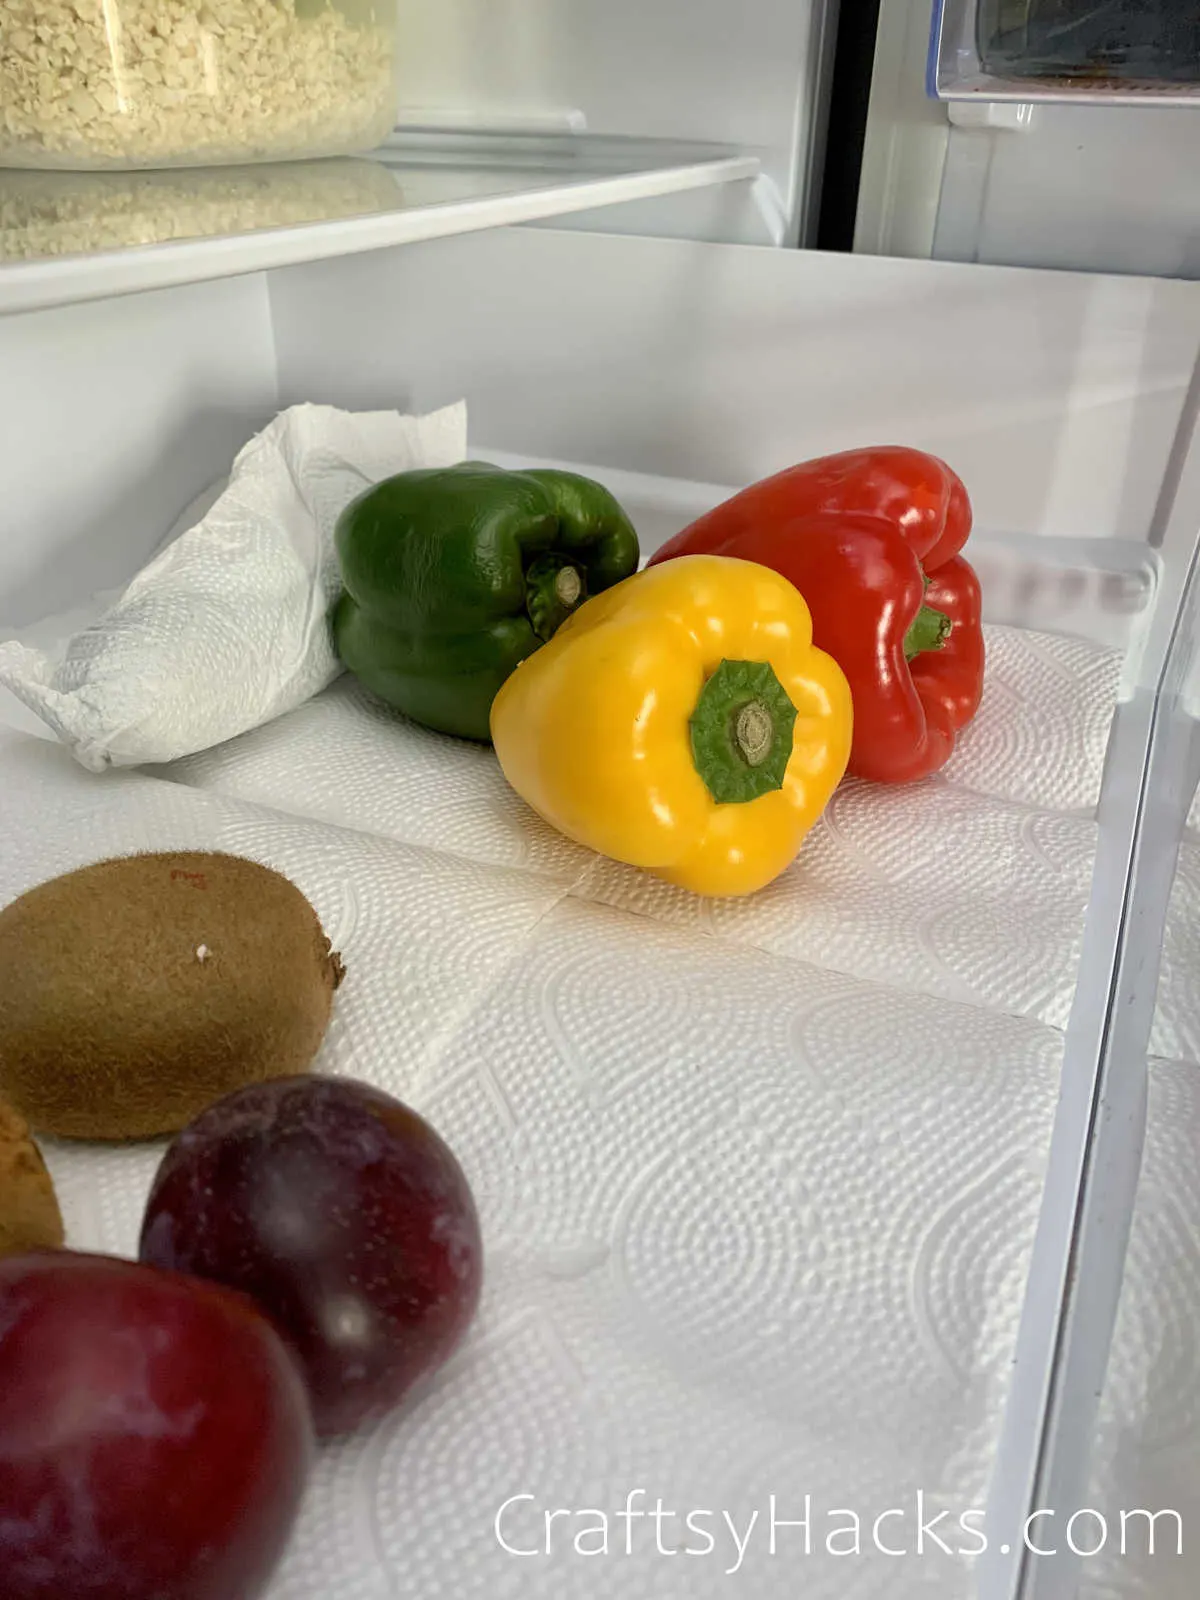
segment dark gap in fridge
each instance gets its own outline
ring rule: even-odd
[[[826,152],[816,239],[817,249],[849,252],[853,248],[859,185],[874,63],[880,0],[842,0],[839,12],[829,104]]]

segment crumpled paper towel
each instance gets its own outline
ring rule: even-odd
[[[1096,845],[1095,805],[1117,684],[1113,655],[1068,639],[990,628],[989,688],[969,740],[940,778],[918,786],[891,787],[848,782],[838,791],[792,869],[760,895],[741,901],[706,901],[583,850],[541,823],[510,791],[490,751],[441,738],[395,716],[348,678],[281,721],[161,770],[174,781],[476,860],[526,868],[567,882],[575,895],[856,976],[1065,1027],[1073,997]],[[1038,761],[1027,769],[1021,762],[1036,742]],[[1035,722],[1035,742],[1023,725]]]
[[[348,500],[383,477],[412,468],[453,465],[466,457],[467,407],[459,404],[424,417],[393,412],[351,413],[309,404],[285,410],[238,454],[228,486],[196,524],[180,534],[135,577],[112,608],[55,652],[13,640],[0,645],[0,683],[43,720],[89,770],[168,761],[214,745],[294,708],[331,682],[340,672],[325,619],[340,589],[332,528]]]
[[[55,660],[60,660],[68,640],[90,627],[120,598],[121,589],[98,591],[84,602],[65,611],[47,616],[19,629],[4,643],[0,643],[0,661],[14,643]],[[0,681],[0,731],[13,729],[49,740],[55,739],[55,733],[42,717],[16,698]]]
[[[722,1515],[742,1530],[759,1518],[737,1576],[759,1600],[970,1595],[967,1561],[937,1551],[902,1562],[871,1550],[870,1520],[893,1505],[905,1513],[887,1531],[912,1548],[919,1492],[928,1516],[983,1507],[999,1431],[1058,1088],[1062,1035],[1040,1023],[863,981],[795,958],[571,897],[573,866],[546,857],[519,868],[482,859],[512,826],[501,807],[472,836],[462,815],[450,830],[456,854],[434,847],[438,793],[427,780],[396,784],[389,815],[369,766],[363,826],[351,824],[354,785],[320,787],[316,803],[341,810],[341,821],[300,817],[313,774],[307,755],[293,765],[291,812],[140,773],[88,774],[52,743],[14,736],[5,745],[0,811],[0,901],[79,863],[134,848],[209,847],[244,853],[288,873],[315,904],[349,969],[317,1067],[367,1078],[429,1115],[461,1156],[481,1208],[488,1265],[482,1313],[465,1348],[420,1405],[325,1453],[271,1600],[381,1600],[396,1593],[535,1597],[724,1596],[738,1551]],[[130,1253],[159,1148],[100,1150],[50,1142],[47,1153],[74,1246]],[[601,1508],[611,1517],[608,1556],[577,1553],[574,1523],[549,1557],[507,1554],[494,1532],[501,1504],[523,1494],[503,1531],[522,1547],[544,1538],[544,1511]],[[677,1512],[660,1554],[653,1523],[641,1523],[627,1557],[617,1513],[635,1490]],[[850,1506],[865,1520],[861,1560],[826,1550],[833,1510]],[[768,1520],[800,1518],[811,1494],[812,1554],[786,1529],[771,1554]],[[319,728],[326,711],[317,703],[244,741],[257,746],[290,724]],[[713,1548],[682,1517],[705,1509]]]

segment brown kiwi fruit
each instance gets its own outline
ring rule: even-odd
[[[24,1121],[11,1106],[0,1100],[0,1258],[37,1250],[60,1248],[64,1241],[63,1222],[50,1175]]]
[[[287,878],[255,862],[223,853],[180,852],[133,855],[96,863],[37,886],[0,911],[0,1089],[37,1132],[69,1138],[112,1141],[155,1137],[176,1132],[211,1103],[243,1085],[302,1072],[310,1066],[328,1027],[333,995],[345,972],[308,900]]]

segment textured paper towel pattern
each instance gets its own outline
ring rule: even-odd
[[[366,1077],[422,1108],[458,1150],[480,1203],[489,1266],[481,1315],[467,1346],[420,1406],[321,1456],[313,1491],[270,1600],[393,1600],[395,1593],[708,1600],[739,1582],[759,1600],[792,1600],[799,1572],[812,1600],[967,1600],[973,1585],[961,1560],[822,1555],[825,1516],[851,1505],[867,1520],[891,1506],[927,1500],[926,1512],[984,1505],[1005,1401],[1062,1062],[1059,1023],[1069,1002],[1096,835],[1092,819],[1116,685],[1103,652],[991,630],[994,691],[946,777],[905,793],[847,784],[792,874],[755,903],[707,906],[601,862],[542,827],[508,791],[489,753],[415,730],[344,680],[284,719],[153,775],[109,773],[97,781],[44,743],[7,749],[0,812],[0,899],[84,860],[154,844],[234,849],[287,871],[312,899],[350,967],[319,1066]],[[493,1534],[497,1508],[514,1493],[537,1497],[509,1528],[518,1541],[542,1539],[542,1509],[596,1506],[615,1513],[637,1486],[679,1510],[719,1506],[736,1520],[800,1517],[813,1493],[814,1554],[752,1540],[736,1577],[728,1534],[705,1559],[657,1555],[649,1523],[626,1558],[617,1521],[608,1559],[574,1555],[568,1535],[551,1559],[506,1556]],[[52,1143],[48,1149],[73,1244],[130,1253],[159,1149],[83,1151]],[[1004,731],[1016,708],[1056,750],[1025,771],[1026,738]]]
[[[443,737],[399,717],[348,676],[288,716],[219,747],[155,770],[169,780],[329,823],[471,859],[573,879],[590,865],[591,854],[565,839],[534,816],[504,780],[490,747]]]
[[[965,730],[945,771],[946,777],[985,794],[1048,809],[1090,811],[1098,804],[1110,726],[1120,686],[1122,654],[1078,639],[1005,627],[986,629],[987,659],[983,700],[977,717]]]
[[[596,860],[577,892],[605,903],[875,981],[1065,1026],[1073,999],[1096,844],[1096,825],[1088,819],[1032,811],[936,781],[905,790],[848,782],[838,791],[791,869],[760,895],[737,902],[696,898],[617,863]]]
[[[392,1063],[394,1086],[401,1095],[416,1082],[456,1026],[500,974],[513,948],[554,903],[558,890],[542,880],[286,818],[136,774],[111,773],[95,783],[57,746],[22,740],[4,746],[4,787],[0,795],[0,905],[51,876],[105,857],[156,848],[212,849],[247,856],[283,872],[309,897],[348,970],[321,1059],[336,1060],[340,1071],[377,1071],[381,1056]]]
[[[481,802],[490,819],[499,807],[485,762],[469,762],[451,740],[416,739],[421,731],[381,707],[373,713],[363,694],[334,699],[343,686],[338,684],[322,710],[312,706],[224,746],[174,763],[169,775],[181,782],[219,789],[287,809],[301,805],[313,815],[398,836],[415,821],[393,792],[403,767],[428,768],[427,791],[432,802],[454,785],[463,794],[454,825],[463,831],[450,848],[490,852],[500,834],[483,832],[470,821]],[[1078,640],[1002,627],[989,627],[986,685],[982,705],[943,773],[946,781],[998,800],[1062,812],[1093,811],[1099,799],[1106,746],[1119,686],[1121,654]],[[305,785],[297,785],[294,750],[326,757],[312,762]],[[380,732],[393,728],[394,758],[384,757]],[[504,828],[510,852],[514,847],[509,827]]]
[[[416,1099],[461,1155],[484,1212],[490,1273],[473,1345],[422,1410],[386,1424],[339,1469],[358,1487],[321,1506],[279,1592],[290,1600],[324,1600],[334,1551],[350,1552],[367,1529],[375,1569],[415,1594],[436,1593],[452,1572],[455,1595],[677,1595],[680,1578],[643,1540],[640,1558],[517,1564],[493,1539],[494,1513],[510,1494],[533,1493],[541,1506],[618,1507],[633,1484],[678,1506],[727,1506],[741,1524],[775,1492],[783,1505],[814,1486],[827,1505],[886,1506],[918,1487],[951,1503],[981,1503],[1003,1403],[1058,1081],[1061,1036],[1034,1024],[916,1000],[591,906],[559,904],[439,1060]],[[968,1594],[966,1574],[947,1558],[900,1572],[883,1558],[858,1565],[815,1554],[803,1564],[806,1595]],[[759,1551],[743,1580],[762,1597],[794,1596],[797,1567]],[[728,1592],[718,1564],[690,1561],[686,1594],[700,1597]]]
[[[872,1381],[888,1392],[891,1423],[911,1442],[922,1372],[939,1392],[992,1355],[988,1272],[1004,1278],[1023,1241],[1005,1242],[1011,1220],[1003,1196],[1018,1194],[1023,1162],[1037,1179],[1057,1087],[1061,1036],[1036,1024],[934,1003],[596,908],[570,903],[556,907],[423,1084],[422,1099],[468,1157],[487,1198],[494,1244],[528,1267],[605,1262],[642,1336],[677,1369],[701,1371],[711,1386],[753,1395],[774,1414],[839,1416],[848,1398],[836,1380],[853,1380],[856,1404],[872,1410]],[[997,1198],[995,1224],[976,1201],[986,1189]],[[496,1170],[496,1153],[516,1150],[520,1159]]]
[[[905,789],[846,783],[807,842],[796,866],[762,895],[738,904],[703,901],[584,851],[542,824],[509,790],[490,751],[433,735],[394,715],[347,678],[288,717],[161,771],[174,781],[474,859],[525,868],[571,884],[578,895],[854,975],[1065,1026],[1074,993],[1096,838],[1089,816],[1054,815],[1095,806],[1117,686],[1110,653],[1067,640],[992,629],[989,698],[979,714],[980,735],[936,781]],[[1004,729],[1033,716],[1041,763],[1031,776],[1020,769],[1029,741]]]
[[[1084,1564],[1081,1600],[1193,1600],[1196,1592],[1195,1531],[1200,1524],[1200,1166],[1200,1066],[1156,1061],[1151,1063],[1147,1139],[1114,1341],[1101,1405],[1093,1477],[1086,1504],[1112,1511],[1114,1550]],[[1127,1558],[1118,1557],[1121,1509],[1176,1509],[1183,1519],[1184,1557],[1177,1556],[1176,1527],[1164,1519],[1158,1523],[1159,1555],[1149,1557],[1145,1522],[1129,1524]],[[1095,1523],[1080,1538],[1096,1539]]]
[[[871,1553],[868,1531],[875,1516],[899,1501],[915,1505],[915,1477],[910,1458],[879,1445],[870,1463],[838,1441],[818,1440],[796,1449],[784,1430],[741,1409],[702,1404],[669,1373],[643,1372],[627,1377],[624,1349],[597,1342],[594,1353],[615,1375],[620,1403],[608,1405],[576,1367],[571,1349],[541,1317],[532,1314],[480,1341],[449,1371],[428,1403],[368,1436],[322,1455],[308,1505],[269,1600],[390,1600],[395,1595],[564,1600],[700,1600],[741,1592],[766,1600],[794,1600],[798,1573],[808,1600],[968,1600],[974,1591],[964,1563],[944,1555],[899,1562]],[[743,1533],[756,1513],[760,1524],[739,1572],[726,1576],[738,1557],[730,1536],[709,1520],[721,1542],[705,1560],[655,1552],[653,1524],[634,1525],[631,1553],[617,1515],[632,1487],[645,1490],[641,1506],[675,1508],[675,1520],[664,1523],[664,1552],[676,1551],[688,1537],[681,1519],[691,1509],[723,1507]],[[557,1528],[553,1556],[532,1560],[505,1554],[494,1537],[496,1512],[515,1493],[536,1494],[501,1524],[508,1542],[529,1549],[545,1538],[543,1514],[559,1505],[604,1507],[610,1517],[611,1543],[607,1557],[579,1556],[570,1547],[580,1524]],[[862,1559],[829,1558],[821,1549],[834,1501],[858,1507],[867,1530]],[[805,1492],[821,1485],[811,1507],[814,1552],[805,1556],[802,1531],[781,1527],[773,1557],[766,1530],[773,1494],[779,1523],[805,1515]],[[927,1515],[936,1513],[942,1498],[930,1494]],[[915,1518],[909,1515],[907,1538],[915,1538]]]
[[[514,872],[129,773],[92,778],[53,745],[19,740],[6,747],[0,811],[0,898],[99,855],[158,844],[238,850],[286,871],[313,900],[350,968],[320,1065],[365,1076],[423,1108],[457,1148],[482,1206],[489,1266],[482,1316],[457,1364],[422,1406],[328,1456],[272,1600],[364,1600],[397,1592],[577,1596],[677,1595],[677,1572],[643,1540],[633,1560],[518,1561],[498,1548],[491,1525],[503,1498],[533,1492],[542,1504],[617,1507],[636,1484],[682,1507],[721,1505],[740,1519],[810,1489],[868,1512],[918,1488],[951,1504],[982,1503],[1004,1401],[1058,1083],[1062,1035],[1033,1021],[911,996],[617,910],[566,899],[554,874]],[[73,1243],[130,1252],[155,1155],[50,1145]],[[806,1594],[868,1597],[969,1594],[968,1572],[958,1563],[814,1558],[805,1560]],[[795,1594],[796,1566],[761,1549],[747,1557],[747,1581],[764,1600]],[[727,1593],[726,1559],[689,1562],[688,1598]]]

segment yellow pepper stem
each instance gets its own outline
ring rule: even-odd
[[[691,745],[695,767],[716,803],[744,803],[781,788],[793,747],[793,734],[797,711],[769,663],[725,660],[707,680],[690,720]]]

